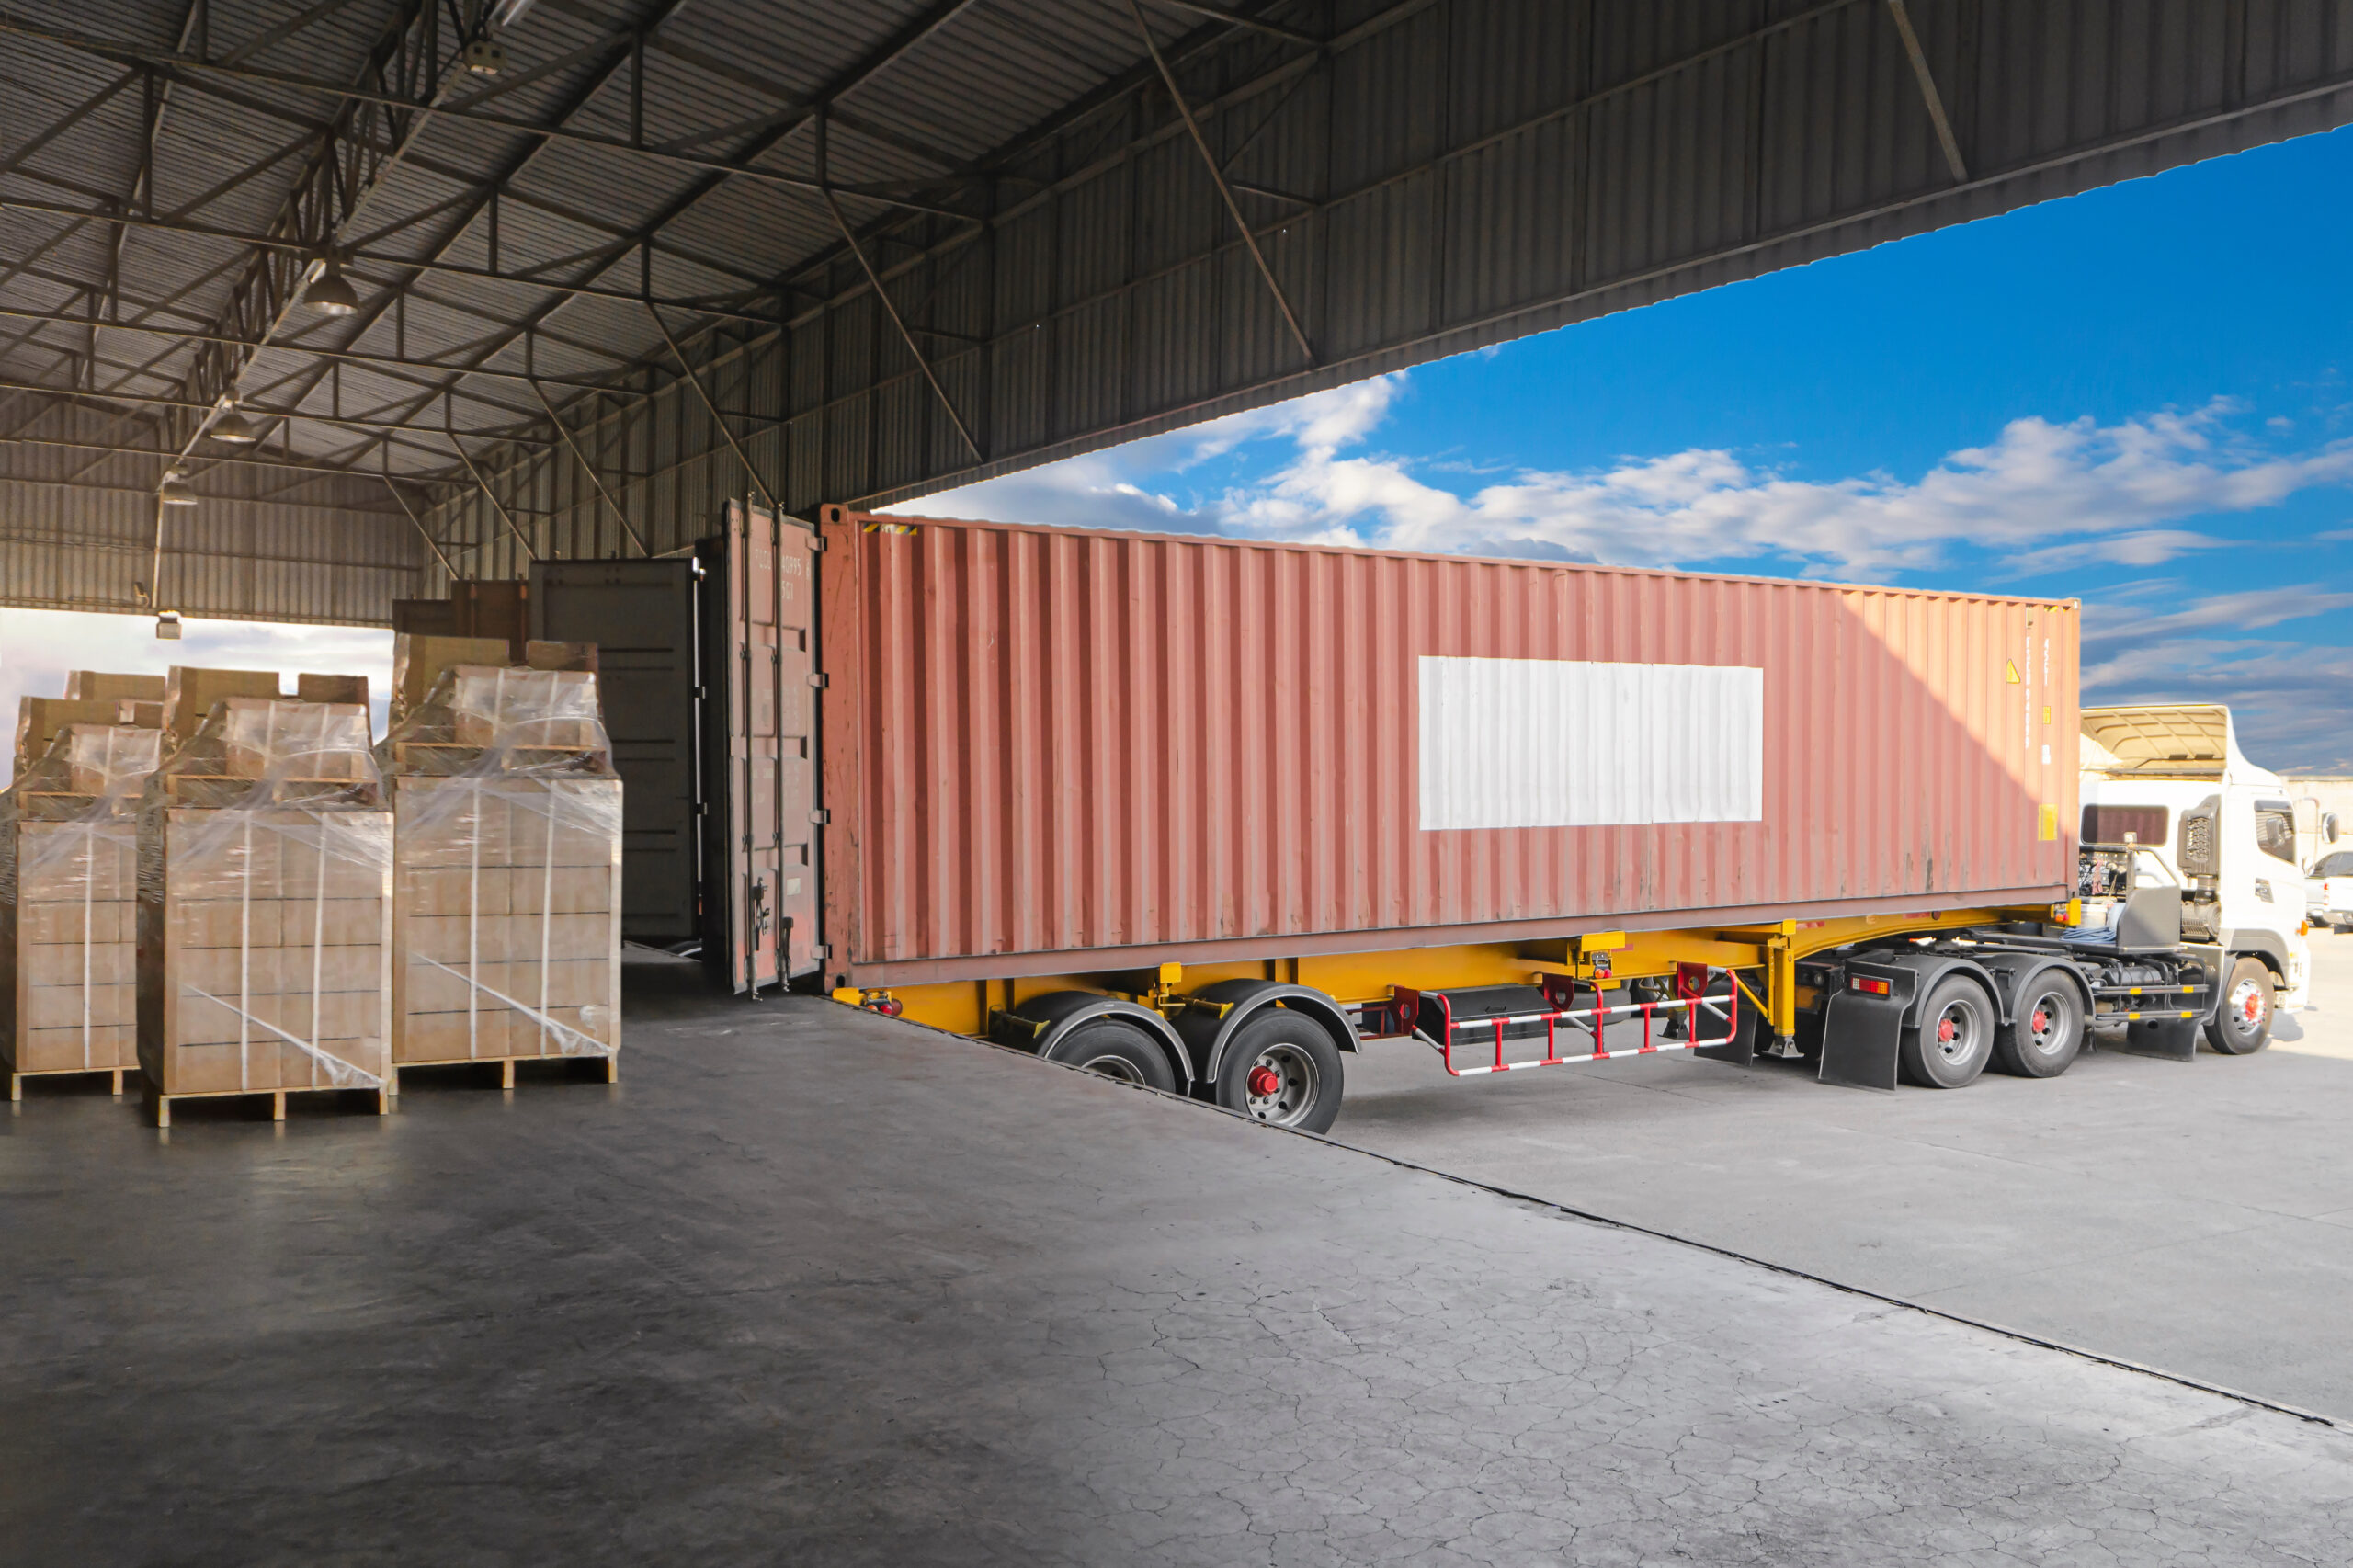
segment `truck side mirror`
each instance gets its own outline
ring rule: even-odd
[[[2323,843],[2332,845],[2338,841],[2339,834],[2339,817],[2334,812],[2324,814],[2319,827]]]

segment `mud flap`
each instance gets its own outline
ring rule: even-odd
[[[1891,1092],[1897,1087],[1902,1031],[1915,997],[1919,977],[1906,967],[1856,964],[1847,972],[1889,983],[1889,994],[1875,995],[1847,988],[1833,995],[1825,1011],[1818,1082]]]
[[[2159,1018],[2144,1018],[2129,1021],[2120,1049],[2131,1053],[2171,1060],[2190,1061],[2199,1053],[2201,1025],[2197,1017],[2170,1017]]]

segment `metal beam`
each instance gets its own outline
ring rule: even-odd
[[[646,307],[664,340],[676,358],[686,380],[708,411],[729,448],[760,493],[762,499],[771,512],[780,517],[786,515],[782,506],[729,426],[724,416],[694,371],[683,350],[655,307],[648,301]]]
[[[548,416],[567,448],[587,475],[597,493],[632,542],[636,544],[642,556],[651,556],[651,551],[622,508],[608,491],[596,467],[580,449],[568,426],[535,381],[532,387]]]
[[[592,380],[513,370],[327,347],[280,339],[267,345],[267,352],[302,356],[364,367],[450,374],[528,384],[536,381],[550,386],[602,393],[633,401],[647,395]],[[191,327],[151,326],[139,320],[106,322],[108,331],[168,337],[183,341],[235,344],[244,341]],[[0,319],[24,320],[40,324],[84,325],[85,318],[0,304]]]
[[[1199,16],[1233,27],[1259,32],[1318,50],[1324,48],[1325,40],[1306,33],[1200,3],[1197,0],[1150,0],[1154,5]]]
[[[0,208],[75,220],[81,222],[149,231],[308,257],[317,254],[319,246],[315,239],[228,230],[180,220],[147,217],[130,211],[93,210],[21,197],[0,195]],[[633,305],[643,296],[636,292],[470,267],[440,260],[369,252],[338,253],[348,265],[366,264],[448,274],[482,283],[511,286],[539,291],[557,291]],[[664,300],[669,307],[710,316],[768,325],[780,324],[778,316],[738,311],[700,298]],[[215,335],[216,340],[246,344],[248,339]],[[616,252],[599,270],[611,267],[624,253]],[[356,280],[371,284],[378,281],[354,272]]]
[[[1917,81],[1923,101],[1941,147],[1949,172],[1956,184],[1968,184],[1969,175],[1920,40],[1906,9],[1904,0],[1887,0],[1888,7]]]
[[[986,461],[985,456],[880,278],[836,202],[828,195],[826,204],[847,244],[871,285],[876,300],[887,315],[964,444],[977,460]]]
[[[505,505],[492,489],[454,432],[449,434],[449,442],[482,492],[520,545],[529,560],[535,562],[539,559],[538,553],[517,525]]]
[[[440,545],[400,493],[398,487],[387,474],[383,479],[383,484],[430,549],[447,574],[454,582],[459,580],[459,575]]]
[[[0,380],[0,391],[23,392],[104,402],[131,403],[143,406],[188,411],[217,411],[217,405],[199,403],[182,398],[114,391],[89,392],[33,383]],[[387,420],[314,414],[299,409],[240,404],[250,415],[258,418],[293,421],[368,431],[432,433],[432,427],[416,426],[413,419]],[[557,444],[551,439],[501,431],[478,431],[481,437],[540,448]],[[196,460],[192,442],[172,454],[182,460]]]
[[[968,218],[968,214],[896,195],[855,187],[835,187],[786,171],[759,167],[744,161],[714,159],[572,129],[552,129],[532,121],[481,112],[430,100],[276,71],[142,50],[137,46],[27,23],[0,13],[0,32],[32,37],[119,63],[133,65],[200,91],[210,91],[206,76],[222,76],[277,90],[309,94],[462,124],[478,125],[503,134],[527,134],[658,163],[817,194],[843,195],[940,216]],[[955,0],[953,10],[961,10],[975,0]]]
[[[112,457],[144,458],[169,465],[180,461],[171,450],[70,438],[8,435],[0,437],[0,445],[95,452]],[[365,479],[370,477],[365,471],[328,464],[223,453],[207,452],[186,461],[208,466],[222,464],[296,472],[321,477]],[[428,476],[404,476],[404,481],[423,484],[455,483]],[[0,475],[0,482],[15,476]]]
[[[1140,36],[1238,232],[1290,331],[1310,366],[1316,363],[1316,354],[1238,204],[1222,170],[1152,33],[1137,0],[1126,0]]]

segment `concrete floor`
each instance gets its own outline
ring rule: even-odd
[[[1846,1283],[2353,1420],[2353,937],[2313,936],[2318,1012],[2281,1017],[2275,1046],[2254,1056],[2174,1062],[2102,1052],[2081,1059],[2063,1078],[2039,1082],[1990,1074],[1961,1093],[1904,1089],[1893,1096],[1822,1086],[1799,1064],[1768,1062],[1745,1070],[1675,1056],[1452,1081],[1426,1047],[1381,1044],[1354,1062],[1335,1139],[1593,1212],[1700,1241]]]
[[[299,1112],[283,1128],[201,1107],[162,1138],[127,1103],[42,1086],[0,1125],[0,1562],[30,1564],[1178,1563],[2309,1563],[2353,1557],[2353,1435],[1893,1307],[996,1051],[808,1000],[755,1005],[707,999],[685,966],[633,966],[623,1083],[412,1084],[394,1117]],[[1852,1101],[1854,1115],[1905,1116],[1918,1096]],[[1698,1116],[1708,1102],[1652,1093],[1650,1104]]]

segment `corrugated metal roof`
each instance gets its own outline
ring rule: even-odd
[[[1527,333],[2353,118],[2353,1],[1907,0],[1966,170],[1949,167],[1919,78],[1881,0],[1580,5],[1553,0],[1217,0],[1234,18],[1148,0],[1142,12],[1313,351],[1303,356],[1119,0],[540,0],[504,36],[497,77],[456,69],[454,29],[402,91],[446,90],[387,170],[350,160],[345,185],[367,199],[342,236],[361,313],[287,320],[239,383],[249,404],[299,415],[268,429],[278,460],[359,467],[346,509],[390,518],[387,545],[418,573],[435,559],[386,486],[389,474],[466,573],[512,574],[533,553],[628,552],[614,503],[657,551],[692,540],[724,500],[751,489],[737,447],[786,506],[894,499]],[[59,388],[113,396],[111,415],[68,414],[83,442],[178,449],[200,344],[171,333],[246,336],[232,313],[265,231],[306,234],[288,206],[325,131],[361,112],[347,92],[417,17],[479,15],[413,0],[16,1],[0,22],[0,436]],[[153,489],[156,460],[87,452],[60,469],[4,473]],[[812,182],[826,180],[928,365],[912,352]],[[650,287],[707,385],[687,385],[638,293]],[[585,460],[549,426],[525,370],[561,408]],[[300,573],[270,579],[270,595],[311,593]],[[199,486],[261,506],[210,471]],[[322,587],[313,619],[350,601]],[[27,577],[65,584],[76,562]]]

